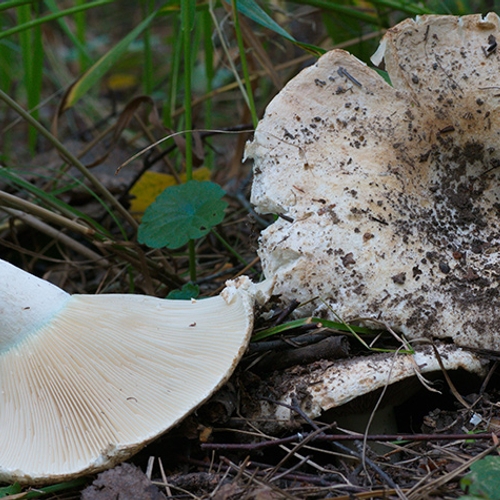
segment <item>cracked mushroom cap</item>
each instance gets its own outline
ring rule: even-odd
[[[286,302],[296,299],[304,302],[319,297],[303,309],[303,313],[338,315],[345,321],[361,318],[374,318],[413,338],[424,336],[451,337],[458,345],[500,350],[500,108],[500,35],[498,15],[491,13],[485,16],[428,16],[406,20],[387,32],[375,57],[377,63],[383,59],[393,85],[389,85],[376,72],[343,50],[330,51],[292,80],[269,105],[245,154],[255,161],[252,200],[258,212],[284,215],[262,233],[259,252],[266,276],[276,278],[274,293]]]
[[[37,484],[58,481],[108,468],[137,452],[150,441],[176,424],[203,402],[228,379],[246,348],[252,330],[253,314],[253,296],[248,278],[230,283],[220,296],[196,301],[176,301],[136,295],[70,295],[53,285],[0,260],[0,481],[17,481]]]

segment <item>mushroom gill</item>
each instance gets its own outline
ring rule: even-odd
[[[337,315],[347,322],[359,317],[377,320],[414,338],[425,336],[452,338],[457,345],[500,350],[499,326],[500,322],[500,147],[500,54],[495,45],[500,36],[498,15],[491,13],[486,16],[428,16],[406,20],[387,32],[374,59],[377,63],[384,59],[392,87],[377,72],[343,50],[330,51],[291,81],[269,105],[245,154],[254,160],[254,180],[252,199],[258,212],[285,214],[262,233],[259,252],[266,277],[276,278],[274,292],[285,302],[296,299],[304,302],[316,298],[301,310],[306,313]]]
[[[230,282],[220,295],[199,301],[180,301],[130,294],[70,295],[48,282],[31,275],[0,259],[0,441],[0,481],[40,484],[70,479],[109,468],[133,455],[158,436],[173,427],[212,395],[229,378],[246,348],[252,331],[254,295],[260,295],[246,276]]]

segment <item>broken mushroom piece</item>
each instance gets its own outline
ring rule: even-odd
[[[305,314],[337,316],[348,322],[358,318],[372,318],[406,334],[410,338],[426,337],[451,338],[459,346],[500,350],[500,52],[495,41],[500,40],[499,17],[492,13],[485,16],[425,16],[405,21],[386,32],[375,62],[383,60],[393,87],[376,72],[343,50],[330,51],[292,80],[269,105],[245,154],[255,162],[252,201],[258,212],[284,215],[262,233],[259,252],[265,275],[276,279],[274,292],[285,303],[297,298],[302,303],[317,298],[299,311]]]
[[[130,457],[150,441],[176,424],[203,402],[228,379],[246,348],[251,333],[253,320],[253,294],[248,277],[230,283],[220,296],[196,301],[176,301],[136,295],[70,295],[53,285],[0,260],[0,481],[15,481],[37,484],[58,481],[102,470]]]
[[[251,407],[244,415],[264,432],[271,433],[295,429],[303,423],[301,417],[292,407],[299,406],[302,412],[312,419],[325,416],[325,412],[336,409],[338,415],[348,415],[349,425],[353,424],[354,416],[369,415],[374,409],[381,390],[387,387],[388,391],[382,399],[382,405],[387,404],[391,406],[402,404],[416,389],[429,383],[422,378],[441,371],[438,358],[431,345],[417,347],[414,354],[386,353],[335,361],[320,361],[309,365],[305,368],[300,366],[281,372],[276,372],[263,380],[249,397],[261,401],[259,408]],[[447,371],[463,370],[481,377],[486,374],[488,362],[479,358],[473,354],[453,345],[445,345],[437,343],[436,348],[443,367]],[[397,392],[395,385],[400,382],[408,383],[404,389]],[[364,426],[356,431],[365,432]],[[273,394],[272,403],[269,399],[269,394]],[[388,432],[397,433],[397,429],[392,429]],[[415,384],[410,384],[410,379],[414,379]],[[390,418],[386,412],[384,418]]]

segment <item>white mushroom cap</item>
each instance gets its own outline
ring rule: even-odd
[[[0,259],[0,480],[35,483],[52,482],[107,468],[139,451],[144,445],[173,426],[205,400],[227,380],[245,350],[252,330],[253,314],[253,295],[248,277],[231,283],[220,296],[196,301],[175,301],[135,295],[69,295],[47,282],[31,276]]]
[[[246,153],[255,162],[252,199],[257,211],[285,214],[262,233],[259,252],[266,277],[276,278],[274,293],[285,302],[295,299],[305,302],[319,296],[300,313],[338,315],[347,322],[359,317],[379,320],[412,338],[424,336],[451,337],[458,345],[500,350],[500,136],[500,50],[495,47],[500,38],[499,19],[496,14],[464,16],[427,16],[405,21],[386,33],[378,59],[383,55],[393,87],[358,59],[339,49],[329,52],[291,81],[270,104]]]

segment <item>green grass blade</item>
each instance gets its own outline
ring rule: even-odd
[[[363,347],[372,352],[393,353],[397,351],[394,349],[376,348],[368,345],[359,334],[374,334],[378,332],[368,328],[350,325],[344,322],[338,322],[316,317],[308,317],[290,321],[281,325],[275,326],[259,332],[252,337],[252,341],[258,341],[283,332],[302,326],[317,324],[322,327],[351,334]],[[397,352],[402,354],[414,354],[414,350],[410,347],[407,349],[398,349]]]
[[[191,0],[186,0],[181,3],[181,26],[183,41],[184,71],[184,128],[186,129],[185,138],[185,157],[186,181],[192,180],[192,167],[193,163],[192,150],[192,136],[191,132],[192,126],[192,94],[191,90],[192,78],[192,60],[191,33],[194,27],[195,3]]]
[[[229,3],[234,3],[238,11],[256,23],[280,35],[295,44],[317,55],[322,55],[325,51],[322,49],[313,45],[304,43],[297,40],[269,16],[258,4],[255,0],[225,0]]]
[[[318,8],[326,12],[334,12],[355,18],[366,23],[378,26],[380,22],[378,18],[355,8],[339,4],[337,2],[330,0],[293,0],[293,3],[303,4]]]
[[[27,98],[27,106],[31,113],[34,119],[38,119],[39,113],[37,107],[40,101],[43,69],[43,50],[40,25],[35,25],[31,29],[22,31],[19,36],[22,56],[22,60],[24,71],[23,79]],[[19,24],[29,25],[32,15],[37,15],[39,5],[34,3],[33,7],[30,5],[24,5],[17,8],[17,16]],[[35,151],[37,136],[36,130],[32,127],[29,127],[29,132],[28,145],[31,152]]]
[[[32,499],[36,499],[44,496],[50,494],[58,493],[77,488],[81,488],[88,483],[87,478],[80,478],[74,480],[60,483],[44,487],[38,488],[34,490],[26,492],[23,496],[17,497],[20,500],[26,499],[27,500]]]
[[[88,52],[85,44],[86,36],[86,15],[85,11],[81,11],[74,14],[74,19],[76,27],[76,40],[73,42],[78,51],[80,73],[84,71],[92,64],[92,58]],[[85,4],[87,0],[77,0],[77,5],[80,6]],[[73,40],[72,31],[68,29],[69,33],[71,33],[71,40]],[[65,21],[62,25],[66,26]]]
[[[144,52],[143,69],[143,91],[145,95],[151,95],[153,91],[153,59],[151,45],[151,38],[150,27],[148,26],[144,31],[143,39],[144,43],[143,54]],[[146,17],[154,11],[154,0],[142,0],[141,4],[143,16]]]
[[[204,58],[206,85],[205,91],[209,95],[213,88],[213,82],[215,74],[214,67],[214,49],[212,41],[212,33],[213,29],[210,12],[207,8],[202,12],[201,16],[203,28],[203,36]],[[212,129],[213,119],[212,113],[213,111],[213,99],[206,99],[204,106],[204,119],[205,129],[209,130]],[[213,148],[209,148],[205,158],[205,166],[212,170],[215,164],[215,153]]]
[[[0,3],[0,12],[3,11],[21,6],[23,5],[35,3],[36,0],[13,0],[11,1],[7,1]]]
[[[88,3],[68,9],[36,19],[31,20],[25,24],[18,25],[11,29],[5,30],[0,33],[0,39],[8,37],[16,33],[31,29],[44,23],[57,19],[61,17],[68,16],[80,11],[111,3],[115,0],[97,0],[97,1]],[[28,3],[38,3],[36,2],[24,2],[19,5],[22,5]]]
[[[229,2],[233,2],[236,4],[238,11],[258,24],[276,33],[292,42],[296,42],[298,41],[276,22],[259,6],[255,0],[226,0]]]
[[[164,109],[162,117],[165,126],[170,129],[174,129],[174,116],[177,105],[179,82],[181,79],[181,73],[180,69],[182,56],[183,42],[179,32],[180,28],[177,23],[174,23],[171,41],[172,49],[172,57],[169,68],[168,75],[168,101]]]
[[[244,265],[247,267],[248,263],[245,258],[238,253],[217,231],[213,228],[212,227],[211,232],[228,251],[238,260]]]
[[[10,91],[12,85],[16,79],[16,63],[19,59],[19,45],[13,40],[0,40],[0,88],[7,92]],[[0,21],[3,25],[7,25],[9,21],[9,16],[0,12]]]
[[[237,6],[237,0],[231,0],[232,8],[233,8],[234,24],[237,40],[240,58],[241,66],[243,74],[247,96],[247,100],[251,115],[254,128],[256,128],[258,123],[258,118],[253,95],[252,83],[250,78],[250,74],[248,68],[245,48],[241,31],[239,24],[239,16]]]
[[[324,327],[350,333],[354,332],[362,334],[374,334],[373,330],[367,328],[356,326],[350,326],[340,322],[336,322],[316,317],[308,317],[290,321],[280,325],[266,329],[257,333],[252,337],[252,341],[258,341],[283,332],[296,328],[316,323],[320,324]]]
[[[191,33],[194,28],[196,17],[196,0],[185,0],[181,2],[181,27],[183,42],[184,68],[184,127],[186,131],[185,138],[185,159],[186,181],[192,181],[193,154],[192,149],[192,136],[191,132],[192,126],[192,97],[191,93],[192,75],[192,60]],[[196,261],[195,244],[194,240],[189,240],[188,245],[190,278],[192,282],[196,281],[197,272],[196,267]]]
[[[75,20],[77,32],[76,35],[71,30],[63,17],[58,18],[57,21],[59,25],[65,34],[71,41],[78,52],[80,71],[83,71],[92,64],[93,60],[85,44],[85,11],[88,7],[72,14]],[[62,12],[59,8],[54,0],[45,0],[45,3],[52,13],[58,13]],[[77,3],[79,7],[88,3],[84,0],[79,0]]]
[[[137,38],[149,25],[156,15],[157,12],[155,11],[137,26],[132,31],[88,69],[82,77],[78,79],[65,96],[65,100],[60,112],[63,112],[71,107],[93,87],[109,70],[120,58],[126,51],[131,42]]]
[[[433,10],[426,7],[422,7],[416,3],[404,1],[390,0],[372,0],[372,4],[379,6],[387,7],[393,10],[398,10],[402,12],[413,15],[419,15],[430,14],[434,13]]]

